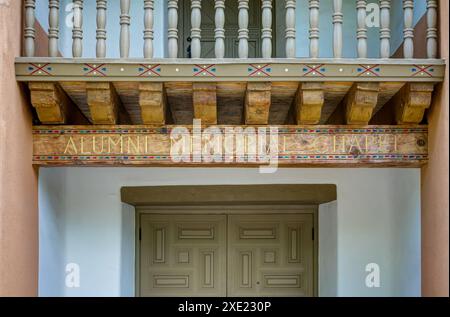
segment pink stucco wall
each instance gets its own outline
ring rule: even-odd
[[[15,79],[14,58],[21,54],[22,14],[22,1],[14,0],[2,0],[0,4],[0,296],[37,296],[38,262],[38,219],[37,196],[37,173],[32,166],[32,142],[30,109],[25,100],[23,93]]]
[[[33,169],[31,162],[32,150],[30,109],[24,98],[23,91],[15,81],[14,66],[14,57],[19,56],[21,51],[22,25],[22,1],[14,0],[0,0],[0,7],[0,296],[37,296],[38,282],[38,223],[37,200],[37,171]],[[435,102],[429,115],[430,129],[430,162],[422,171],[422,292],[424,296],[449,296],[449,204],[448,197],[449,183],[448,179],[449,125],[448,71],[445,83],[438,90]],[[441,57],[448,59],[448,1],[440,1],[440,35]]]
[[[430,159],[429,164],[422,171],[422,296],[449,296],[449,177],[449,89],[448,64],[445,83],[439,86],[429,117],[429,125]],[[449,35],[448,31],[449,23],[449,1],[440,1],[440,45],[441,57],[448,60],[449,54]]]

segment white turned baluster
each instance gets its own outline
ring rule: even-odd
[[[201,58],[201,0],[191,0],[191,33],[190,38],[191,36],[191,58]]]
[[[153,49],[154,51],[153,45],[154,33],[153,29],[154,25],[154,0],[144,0],[144,58],[153,58]]]
[[[25,57],[34,57],[35,53],[35,36],[36,32],[34,27],[35,21],[35,6],[36,8],[35,0],[25,0],[25,20],[24,35],[25,41],[24,45]]]
[[[413,24],[414,8],[414,0],[403,0],[404,22],[404,48],[403,46],[404,54],[404,58],[413,58],[414,54],[414,46],[413,42],[414,34]]]
[[[97,41],[96,46],[96,58],[102,58],[106,57],[106,20],[107,0],[97,0],[97,24],[96,37]]]
[[[131,20],[130,13],[130,0],[120,0],[120,7],[121,10],[120,21],[121,28],[120,33],[120,58],[129,58],[130,42],[130,24]]]
[[[437,0],[427,0],[427,58],[437,58],[437,39],[438,35],[437,22]]]
[[[261,35],[262,41],[262,58],[272,58],[272,0],[262,0],[262,37]]]
[[[295,14],[296,4],[296,0],[286,0],[285,8],[286,10],[285,22],[286,24],[285,36],[286,40],[286,58],[296,58],[296,42],[295,44],[296,32],[295,26],[296,18]]]
[[[225,52],[225,45],[224,41],[225,37],[225,31],[224,27],[225,23],[225,0],[216,0],[215,3],[215,58],[224,58]]]
[[[390,22],[390,0],[380,0],[380,54],[381,58],[390,58],[390,41],[391,37]]]
[[[238,20],[239,26],[238,35],[239,43],[238,52],[239,58],[248,58],[248,44],[249,32],[248,28],[249,18],[248,14],[249,6],[249,0],[238,0],[238,7],[239,11]]]
[[[178,0],[169,0],[168,3],[168,54],[169,58],[177,58],[178,54]]]
[[[74,4],[73,9],[73,25],[72,36],[73,40],[72,53],[74,58],[82,57],[82,53],[83,49],[82,45],[83,33],[82,27],[83,21],[83,0],[74,0],[73,3]]]
[[[342,58],[343,40],[343,19],[342,4],[342,0],[333,0],[333,49],[334,57],[337,58]]]
[[[59,0],[49,0],[49,23],[48,36],[49,40],[48,45],[49,57],[58,57],[58,49],[59,27]]]
[[[366,11],[367,1],[363,0],[358,0],[356,5],[357,11],[357,52],[358,58],[367,58],[367,36],[366,15]]]
[[[320,4],[319,0],[309,0],[309,13],[310,19],[309,17],[310,23],[309,33],[310,45],[310,57],[313,58],[318,58],[319,56],[319,8]]]

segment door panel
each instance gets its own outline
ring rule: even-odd
[[[215,58],[214,48],[215,44],[215,6],[214,1],[202,1],[201,16],[201,46],[202,50],[201,55],[202,58]],[[239,27],[238,22],[239,11],[238,6],[238,0],[234,1],[225,1],[225,58],[238,58],[238,31]],[[260,0],[249,0],[249,22],[248,26],[249,32],[249,58],[253,58],[260,57],[261,47],[261,4]],[[188,57],[187,52],[189,44],[187,40],[190,35],[191,25],[191,15],[190,0],[182,0],[182,10],[183,14],[180,23],[183,27],[180,27],[180,38],[181,42],[179,56]]]
[[[228,296],[313,296],[313,241],[312,236],[313,218],[311,214],[298,215],[230,215],[228,219],[228,257],[229,261],[228,270]]]
[[[220,215],[154,215],[142,214],[141,219],[140,276],[140,296],[226,296],[226,216]]]

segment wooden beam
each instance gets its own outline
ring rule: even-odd
[[[208,147],[214,149],[213,162],[210,155],[193,160],[192,154],[195,150],[190,143],[193,134],[192,127],[182,126],[186,132],[173,134],[173,129],[180,126],[120,125],[98,126],[35,126],[33,134],[33,163],[39,165],[91,165],[103,166],[142,165],[155,166],[159,165],[172,166],[260,166],[274,163],[281,167],[288,166],[416,166],[426,163],[428,157],[427,126],[320,126],[280,126],[265,131],[263,137],[267,140],[271,139],[269,148],[263,147],[264,155],[260,155],[261,148],[257,149],[256,162],[248,155],[256,153],[250,148],[243,149],[243,154],[235,156],[237,148],[217,147],[218,138],[203,138],[198,148]],[[244,138],[242,143],[247,144],[256,136],[248,134],[245,130],[253,128],[259,138],[260,126],[250,126],[222,126],[218,127],[220,133],[236,140]],[[272,151],[270,156],[265,155],[268,148]],[[230,134],[230,128],[234,128],[235,134]],[[268,157],[277,159],[269,162]]]
[[[166,102],[166,97],[163,83],[152,83],[147,82],[139,84],[139,104],[141,111],[141,116],[143,124],[151,124],[160,125],[165,124]]]
[[[271,103],[271,82],[249,82],[247,85],[247,90],[245,100],[245,123],[249,125],[262,124],[268,124],[270,107]]]
[[[87,101],[90,111],[92,120],[94,124],[116,124],[118,121],[119,107],[121,107],[121,103],[119,98],[112,84],[108,82],[88,82],[86,86],[87,94]]]
[[[324,99],[325,97],[324,105],[322,108],[322,112],[320,122],[320,124],[326,124],[339,105],[341,105],[343,100],[354,83],[350,82],[324,82]]]
[[[216,83],[193,83],[193,97],[194,119],[201,119],[202,123],[207,124],[217,124],[217,100]]]
[[[405,84],[404,82],[381,82],[380,84],[377,104],[374,110],[373,115],[374,115],[384,107],[400,90]]]
[[[375,108],[378,102],[379,87],[379,83],[375,82],[368,82],[364,83],[355,83],[350,90],[344,102],[346,111],[346,120],[347,124],[368,124],[373,114]]]
[[[317,82],[319,83],[301,83],[299,86],[295,102],[296,112],[296,120],[297,124],[318,124],[321,119],[322,108],[324,104],[324,87],[323,83]]]
[[[172,117],[175,124],[189,125],[193,123],[194,116],[192,94],[192,82],[164,82],[165,91],[167,96],[167,105]]]
[[[93,59],[79,59],[36,57],[32,58],[20,57],[15,61],[16,77],[17,81],[115,81],[128,81],[141,82],[145,77],[145,81],[162,82],[177,82],[181,81],[200,82],[238,81],[249,82],[283,81],[322,82],[343,82],[347,81],[358,82],[374,81],[379,82],[440,82],[444,80],[446,67],[445,60],[431,59],[367,59],[363,61],[356,59],[337,59],[333,58],[316,60],[316,58],[274,58],[262,63],[261,59],[180,59],[172,58],[147,60],[145,64],[141,64],[137,61],[122,59],[99,58]]]
[[[432,95],[434,88],[434,84],[430,83],[407,83],[400,91],[395,98],[395,113],[397,124],[418,124],[423,120],[426,108],[427,110],[430,106],[432,101]]]
[[[247,85],[245,82],[217,82],[217,108],[218,124],[225,124],[236,125],[243,124],[244,108],[244,102],[246,93],[246,89]]]
[[[39,120],[45,124],[62,124],[67,123],[71,111],[76,108],[70,99],[61,88],[58,83],[50,82],[31,82],[29,85],[31,96],[31,103],[36,110]]]
[[[271,101],[269,117],[269,125],[282,125],[286,124],[289,119],[289,115],[296,97],[299,85],[299,82],[294,81],[292,82],[272,82],[271,89]]]

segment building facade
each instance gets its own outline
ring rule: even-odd
[[[160,1],[0,0],[0,78],[0,296],[448,296],[448,1],[344,1],[292,0]]]

